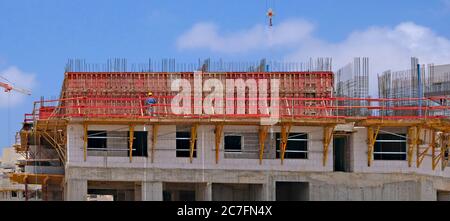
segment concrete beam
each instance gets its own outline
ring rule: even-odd
[[[212,201],[212,184],[210,183],[201,183],[196,185],[196,200],[199,201]]]
[[[66,187],[65,198],[66,201],[86,201],[87,197],[87,191],[88,189],[87,184],[87,180],[68,179],[66,183]]]

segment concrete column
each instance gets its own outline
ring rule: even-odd
[[[433,182],[424,178],[423,177],[420,181],[419,200],[422,201],[436,201],[437,199],[437,192],[434,188],[433,186]]]
[[[212,201],[212,184],[210,183],[202,183],[196,185],[196,200],[199,201]]]
[[[134,201],[142,201],[142,184],[141,186],[138,182],[136,185],[135,183],[134,192]]]
[[[162,182],[142,182],[142,198],[141,196],[142,201],[162,201],[163,199],[163,186]]]
[[[274,181],[270,180],[268,182],[263,184],[262,186],[261,195],[261,201],[275,201],[276,199],[276,189]]]
[[[86,201],[87,197],[87,180],[68,179],[66,183],[66,191],[65,200],[68,201]]]

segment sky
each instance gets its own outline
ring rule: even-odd
[[[144,62],[149,59],[174,58],[183,61],[193,61],[206,58],[220,58],[230,61],[256,61],[262,58],[273,60],[303,61],[311,57],[333,56],[335,69],[350,62],[353,57],[368,56],[371,62],[370,79],[375,82],[377,74],[388,69],[399,70],[408,68],[411,55],[419,57],[421,63],[450,64],[450,0],[318,0],[314,1],[290,0],[184,0],[180,1],[124,0],[22,0],[8,1],[0,1],[0,74],[19,87],[32,90],[32,96],[26,96],[15,93],[0,93],[0,148],[11,145],[14,141],[14,133],[20,129],[24,114],[32,111],[33,102],[41,98],[59,98],[66,60],[70,58],[82,58],[93,63],[101,63],[113,57],[127,58],[130,62]],[[270,6],[275,12],[273,29],[268,30],[266,12]],[[371,83],[371,94],[377,90]]]

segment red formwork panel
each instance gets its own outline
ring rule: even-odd
[[[42,120],[48,119],[53,113],[55,109],[55,107],[50,107],[51,106],[47,107],[40,107],[39,110],[39,119]]]
[[[142,114],[143,101],[148,91],[152,91],[155,96],[160,97],[161,103],[170,104],[170,97],[176,95],[176,92],[171,91],[171,81],[178,79],[183,79],[188,81],[194,87],[194,75],[201,75],[202,81],[202,85],[206,80],[213,79],[217,79],[221,81],[225,88],[227,79],[241,79],[245,81],[251,79],[258,81],[266,79],[268,83],[268,96],[270,97],[271,84],[270,79],[279,79],[280,98],[328,98],[332,97],[333,80],[333,72],[228,72],[214,73],[192,72],[175,72],[171,73],[163,72],[148,73],[134,72],[68,72],[65,76],[63,95],[62,99],[78,98],[80,99],[67,100],[63,102],[63,106],[70,107],[64,112],[72,114],[98,114],[137,115]],[[280,99],[280,105],[289,108],[284,108],[281,114],[308,115],[316,115],[320,113],[291,108],[294,106],[311,106],[316,105],[316,101],[304,101],[286,100]],[[155,112],[168,112],[167,106],[157,107]],[[192,87],[192,96],[195,90]]]
[[[97,72],[79,73],[70,72],[66,74],[66,91],[108,91],[113,93],[130,92],[143,92],[149,90],[162,93],[166,92],[170,92],[170,81],[177,79],[186,79],[193,84],[194,72],[158,73],[115,73],[95,73]],[[218,79],[222,81],[229,79],[241,79],[245,80],[252,79],[258,80],[263,79],[280,79],[280,92],[289,93],[315,93],[321,97],[327,97],[331,96],[331,89],[333,86],[333,72],[237,72],[215,73],[206,73],[196,72],[195,74],[201,74],[204,81],[210,79]]]

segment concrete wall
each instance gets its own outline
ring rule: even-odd
[[[158,132],[158,138],[155,151],[154,163],[151,163],[150,152],[148,157],[133,157],[133,161],[131,164],[128,157],[100,156],[92,156],[88,153],[87,162],[83,161],[83,129],[81,124],[72,124],[68,126],[68,159],[67,166],[110,167],[151,168],[186,168],[197,169],[201,168],[216,169],[251,170],[310,171],[324,172],[333,170],[332,159],[332,143],[330,146],[327,166],[322,166],[323,146],[322,142],[323,132],[322,127],[292,127],[291,133],[308,133],[309,138],[308,145],[308,159],[285,159],[283,166],[280,159],[275,159],[275,133],[280,132],[281,128],[277,126],[271,128],[269,135],[266,141],[266,149],[262,165],[259,164],[259,157],[251,156],[251,159],[239,157],[234,154],[225,153],[223,149],[223,137],[222,135],[221,150],[219,156],[219,165],[215,161],[215,143],[214,126],[204,125],[198,127],[197,156],[191,165],[188,158],[176,158],[176,125],[160,125]],[[254,126],[224,126],[224,134],[229,132],[246,134],[248,141],[244,141],[245,145],[244,150],[259,151],[254,134],[258,132],[258,127]],[[89,130],[109,130],[128,131],[128,128],[123,126],[97,126],[89,126]],[[148,147],[149,153],[151,149],[151,142],[152,126],[136,126],[135,131],[148,131],[149,135]],[[249,153],[243,155],[253,155]],[[125,146],[121,148],[129,148]]]
[[[207,200],[214,199],[214,195],[221,192],[226,193],[226,188],[222,188],[219,192],[218,188],[244,184],[252,185],[259,188],[248,189],[240,194],[239,189],[227,188],[232,196],[242,195],[253,196],[246,200],[276,200],[276,182],[296,182],[309,183],[309,200],[390,200],[437,200],[438,191],[450,191],[450,179],[438,177],[409,174],[349,173],[319,172],[279,172],[251,171],[185,169],[149,169],[144,170],[137,168],[86,168],[70,167],[66,172],[66,177],[81,177],[87,180],[108,181],[133,181],[142,183],[142,200],[162,200],[163,183],[184,183],[193,187],[196,192],[196,200]],[[76,194],[66,199],[81,200],[86,192],[84,182],[74,181],[76,182],[67,182],[68,193]],[[218,197],[223,200],[239,200],[239,198],[234,198]]]
[[[224,142],[222,135],[221,150],[219,156],[219,164],[215,164],[215,145],[214,126],[205,125],[198,128],[197,157],[190,164],[188,158],[176,158],[176,125],[160,125],[157,142],[155,150],[154,163],[150,161],[151,152],[148,157],[134,157],[131,164],[125,152],[121,156],[105,156],[88,154],[87,161],[83,162],[83,142],[82,125],[76,124],[70,124],[68,131],[68,165],[76,166],[150,168],[193,168],[247,170],[314,171],[320,172],[333,171],[333,143],[330,144],[327,165],[322,166],[323,146],[322,140],[323,134],[322,127],[292,127],[292,133],[305,132],[309,134],[308,149],[308,159],[286,159],[282,166],[280,160],[275,158],[275,133],[280,132],[280,127],[272,127],[268,135],[263,163],[259,166],[257,134],[258,126],[224,126],[224,134],[231,133],[244,134],[244,153],[225,153],[223,149]],[[374,160],[371,167],[367,167],[367,128],[355,128],[356,132],[349,137],[351,155],[350,159],[351,171],[373,173],[414,173],[450,177],[450,168],[443,171],[439,168],[433,171],[431,167],[431,153],[427,154],[420,168],[415,165],[408,167],[407,161],[392,161]],[[99,126],[89,126],[89,130],[123,131],[115,135],[125,136],[128,126]],[[152,126],[136,126],[135,131],[148,131],[148,151],[151,151]],[[114,148],[127,149],[127,141],[120,142],[116,141],[107,142]],[[401,130],[385,129],[393,132],[406,133],[405,129]]]
[[[83,159],[83,128],[81,124],[69,124],[68,129],[68,161],[66,165],[66,200],[84,200],[86,193],[84,183],[88,181],[124,181],[141,183],[136,192],[142,200],[162,200],[163,184],[169,182],[183,182],[195,185],[196,199],[207,200],[213,199],[214,186],[220,189],[218,184],[250,184],[259,186],[254,199],[263,200],[276,200],[276,181],[309,183],[309,200],[437,200],[438,191],[450,191],[450,170],[431,170],[431,157],[427,154],[421,167],[408,167],[407,161],[384,161],[374,160],[371,167],[367,167],[367,128],[355,128],[356,132],[349,137],[351,155],[350,159],[351,173],[333,173],[333,147],[331,142],[329,150],[327,165],[322,166],[323,152],[323,129],[319,127],[293,127],[291,133],[308,133],[308,159],[286,159],[282,166],[280,160],[275,158],[275,133],[280,132],[281,128],[276,126],[271,128],[266,143],[266,151],[261,166],[258,158],[251,154],[243,159],[243,155],[224,153],[223,148],[223,135],[218,165],[215,161],[215,143],[214,126],[204,125],[198,127],[197,156],[191,164],[188,158],[176,158],[176,125],[160,125],[153,164],[150,157],[152,126],[136,126],[135,131],[148,131],[148,145],[149,157],[133,157],[131,164],[127,156],[96,156],[88,155],[86,163]],[[257,126],[224,126],[224,133],[236,133],[244,135],[245,150],[258,150],[255,134],[259,131]],[[128,131],[127,126],[107,126],[97,125],[88,127],[91,130]],[[115,143],[116,149],[126,144]]]

